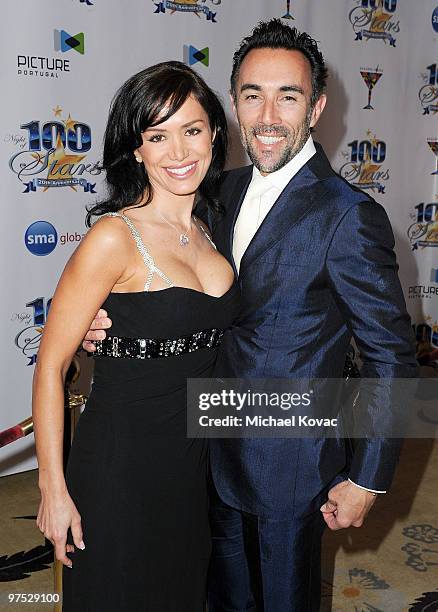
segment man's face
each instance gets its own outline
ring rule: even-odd
[[[239,124],[242,142],[251,160],[264,176],[281,168],[299,152],[309,137],[311,127],[315,126],[327,100],[323,94],[312,108],[311,103],[312,86],[310,65],[307,59],[300,51],[292,50],[263,48],[250,51],[241,64],[236,85],[236,99],[231,101]]]

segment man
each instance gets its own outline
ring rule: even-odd
[[[310,134],[325,106],[326,67],[314,40],[275,19],[258,25],[235,53],[231,81],[232,102],[239,125],[242,142],[254,165],[225,173],[220,196],[227,213],[213,224],[215,244],[234,266],[242,292],[243,306],[240,318],[224,338],[217,365],[218,375],[234,378],[340,378],[351,337],[355,338],[363,363],[362,375],[371,378],[413,377],[417,374],[411,328],[398,278],[390,224],[382,207],[334,174],[320,146],[314,144]],[[344,441],[337,439],[221,439],[211,441],[213,555],[211,569],[209,611],[313,612],[320,608],[320,541],[325,523],[333,530],[362,524],[378,493],[385,493],[390,484],[398,456],[399,442],[383,439],[357,440],[349,462]],[[375,405],[369,407],[370,417],[378,413]],[[93,331],[86,338],[98,339]]]

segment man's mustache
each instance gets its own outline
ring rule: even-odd
[[[275,125],[271,126],[260,124],[253,127],[252,130],[253,136],[262,135],[281,136],[285,137],[289,136],[290,132],[283,126],[279,126]]]

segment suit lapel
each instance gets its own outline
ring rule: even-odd
[[[301,219],[306,215],[319,199],[322,186],[320,180],[314,173],[309,162],[292,178],[278,198],[258,229],[241,260],[240,273],[277,242]]]
[[[256,233],[242,258],[240,268],[241,274],[245,267],[254,261],[277,242],[323,197],[324,189],[324,179],[328,178],[334,174],[321,146],[315,142],[316,153],[289,182],[271,209]],[[217,226],[217,243],[221,252],[225,255],[230,262],[237,277],[237,272],[232,253],[233,236],[235,224],[252,177],[252,166],[248,166],[243,169],[235,181],[229,193],[222,193],[222,198],[226,205],[226,213]]]

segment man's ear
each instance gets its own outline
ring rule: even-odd
[[[327,100],[327,96],[324,94],[322,94],[317,101],[314,106],[312,112],[310,127],[313,128],[317,123],[325,107]]]

